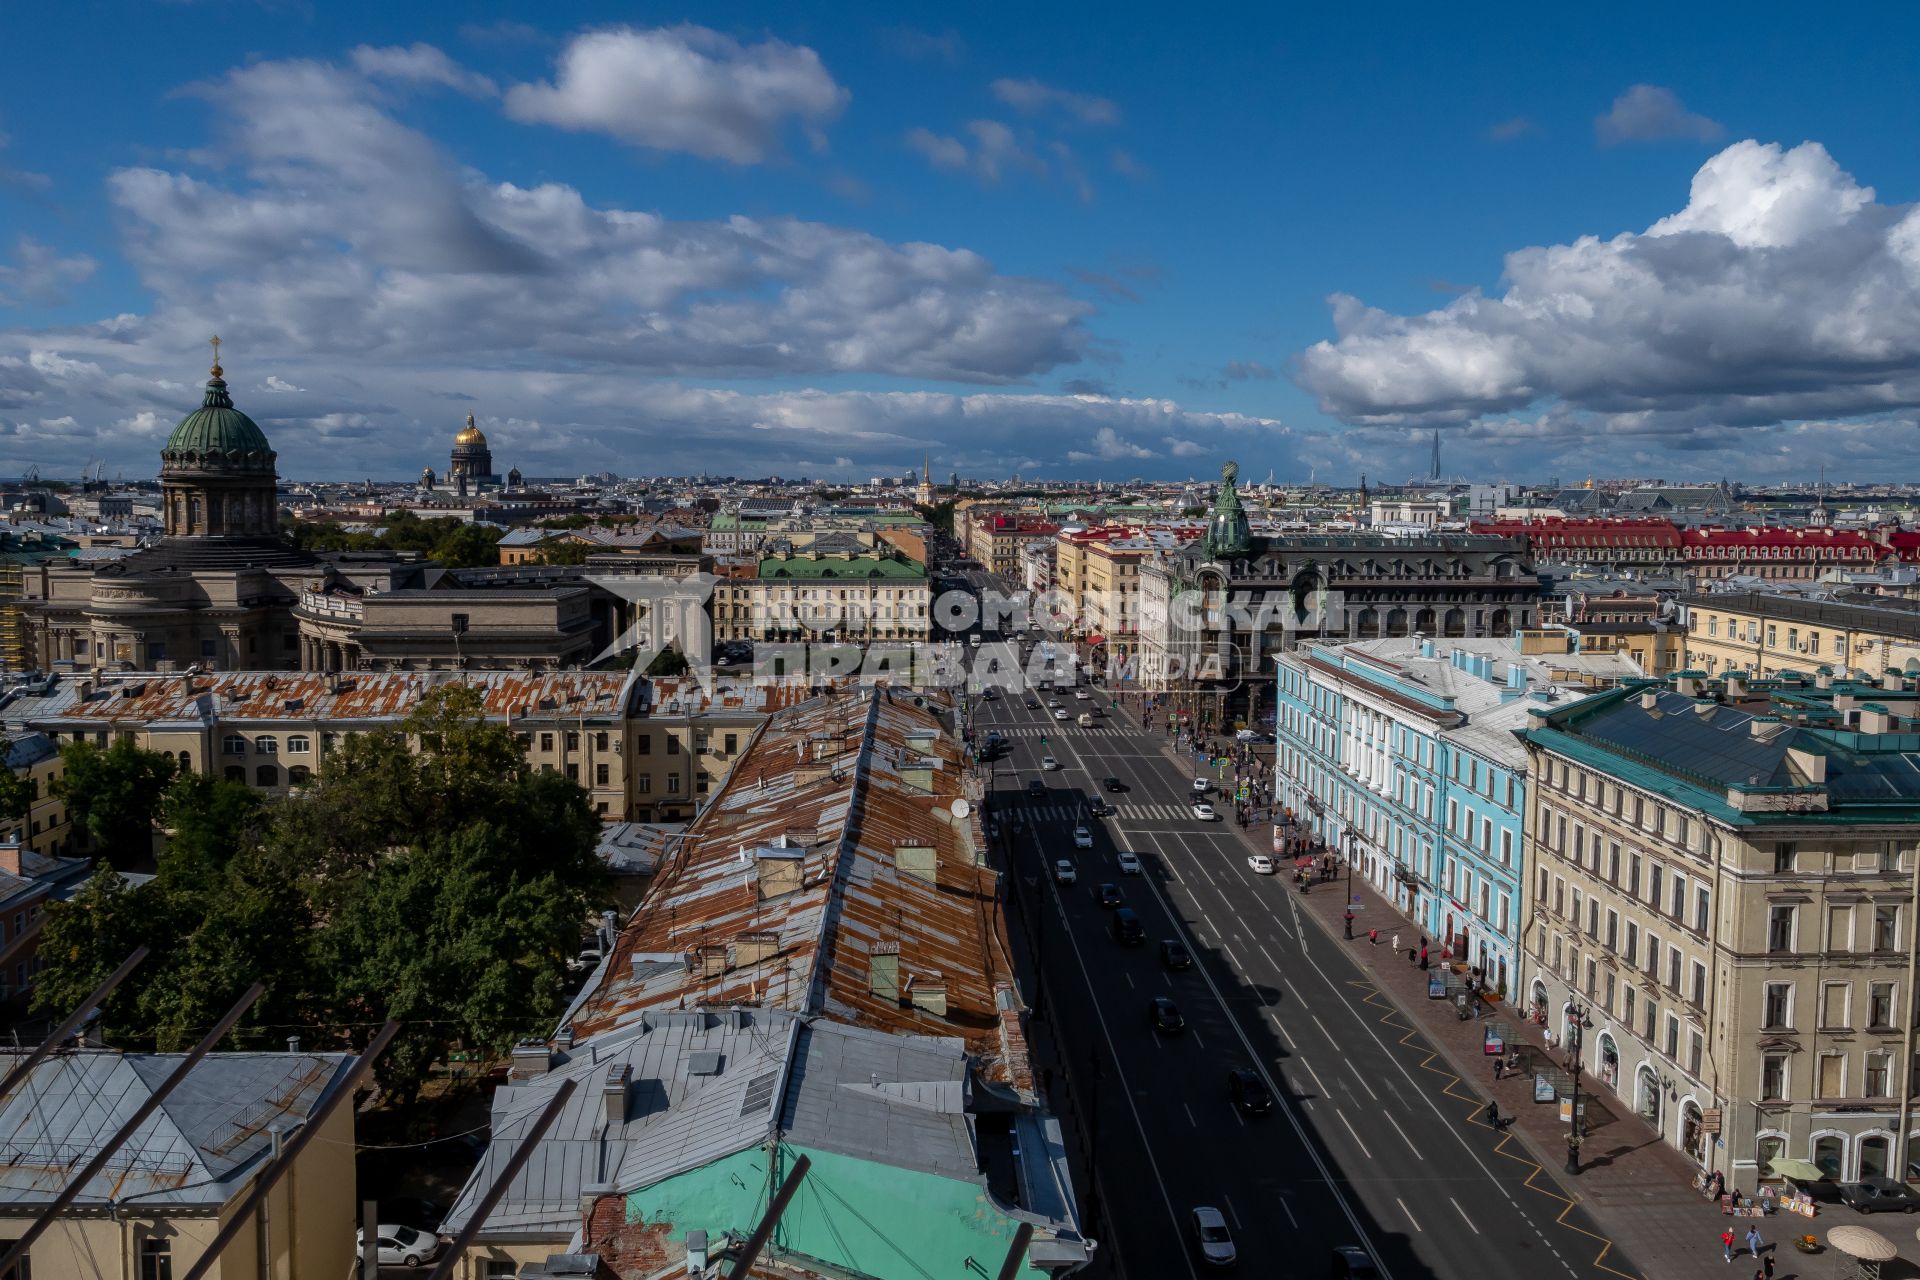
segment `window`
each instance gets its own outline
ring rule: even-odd
[[[1630,919],[1626,922],[1625,935],[1625,944],[1621,954],[1629,964],[1633,964],[1638,953],[1639,926]]]
[[[598,762],[595,766],[595,784],[601,786],[607,786],[610,781],[610,768],[608,764]]]
[[[224,773],[226,780],[244,784],[246,777],[244,766],[230,765],[225,768]]]
[[[1794,870],[1794,863],[1797,852],[1797,843],[1790,841],[1777,841],[1774,847],[1774,871],[1781,874],[1790,873]]]
[[[1840,982],[1822,984],[1819,1029],[1844,1029],[1848,1027],[1848,1004],[1849,984]]]
[[[1776,905],[1769,906],[1767,950],[1773,953],[1784,953],[1793,951],[1793,941],[1795,908],[1790,905]]]
[[[1660,909],[1662,898],[1663,875],[1665,870],[1657,863],[1650,866],[1649,875],[1649,891],[1647,901],[1656,911]]]
[[[594,735],[594,746],[596,750],[604,751],[608,749],[608,733],[605,731],[597,731]]]
[[[311,738],[305,735],[291,735],[287,741],[287,753],[292,754],[307,754],[311,752]]]
[[[311,770],[306,766],[297,765],[289,767],[287,779],[290,786],[301,786],[307,784],[311,777]]]
[[[1513,858],[1513,832],[1509,829],[1503,829],[1500,834],[1500,856],[1503,865],[1511,866]]]
[[[273,735],[259,735],[254,740],[254,748],[257,753],[265,755],[278,755],[278,739]]]
[[[651,792],[651,776],[642,774],[637,777],[637,793],[646,794]]]
[[[1764,990],[1763,1013],[1763,1027],[1769,1029],[1784,1029],[1790,1027],[1792,983],[1766,983]]]
[[[1689,1036],[1687,1071],[1692,1075],[1698,1077],[1701,1071],[1703,1052],[1703,1039],[1699,1031],[1690,1031]]]
[[[257,767],[256,772],[256,785],[263,787],[277,787],[279,783],[279,770],[275,765],[264,764]]]
[[[1607,913],[1607,923],[1605,939],[1605,944],[1609,950],[1617,951],[1618,947],[1619,925],[1619,917],[1616,911],[1609,909]]]
[[[737,734],[733,733],[725,733],[723,746],[725,753],[731,754],[737,751]]]
[[[1873,949],[1877,951],[1896,951],[1899,947],[1899,907],[1891,905],[1874,905],[1874,938]]]
[[[1621,848],[1618,842],[1612,842],[1609,846],[1609,853],[1607,877],[1609,883],[1617,885],[1619,881],[1621,856]]]
[[[1686,917],[1686,892],[1687,882],[1684,876],[1676,873],[1671,884],[1671,916],[1677,921],[1684,921]]]
[[[680,789],[680,777],[677,773],[668,776],[668,791],[671,793],[678,793]]]
[[[1839,1053],[1823,1053],[1817,1061],[1816,1096],[1822,1099],[1831,1099],[1844,1097],[1845,1057]]]
[[[671,734],[666,737],[666,753],[670,755],[676,755],[681,753],[681,744],[679,739]]]
[[[240,735],[226,735],[223,740],[223,754],[230,755],[244,755],[247,748],[247,741],[245,737]]]
[[[1691,1000],[1696,1007],[1704,1009],[1706,1001],[1707,975],[1706,965],[1696,960],[1692,966],[1692,979]]]
[[[565,734],[565,748],[570,751],[579,750],[581,742],[579,731],[567,731]]]
[[[577,762],[568,762],[565,766],[565,773],[568,780],[577,783],[579,780],[579,766]]]
[[[1627,889],[1628,895],[1637,898],[1639,895],[1641,879],[1641,856],[1637,853],[1631,853],[1629,857],[1629,868]]]
[[[1668,987],[1678,995],[1681,990],[1682,955],[1678,947],[1670,946],[1668,950]]]
[[[1623,1025],[1630,1029],[1633,1025],[1637,995],[1636,989],[1631,985],[1626,985],[1623,991],[1622,1018]]]
[[[1890,1096],[1890,1055],[1883,1052],[1869,1052],[1864,1056],[1863,1095],[1872,1098],[1882,1098]]]
[[[1649,931],[1646,936],[1646,947],[1644,965],[1644,969],[1650,979],[1658,980],[1658,969],[1662,946],[1660,938]]]
[[[141,1241],[139,1261],[139,1280],[172,1280],[173,1275],[171,1245],[171,1240],[151,1238]]]
[[[551,752],[554,747],[554,736],[552,732],[542,732],[540,735],[540,750],[543,752]]]
[[[1827,946],[1829,950],[1843,952],[1851,949],[1852,906],[1835,905],[1828,908],[1828,933]]]
[[[1782,1054],[1763,1055],[1760,1090],[1762,1100],[1785,1100],[1787,1091],[1787,1057]]]
[[[1870,984],[1868,1007],[1868,1027],[1876,1029],[1892,1028],[1893,1021],[1894,984],[1890,982],[1875,982]]]
[[[641,733],[637,739],[637,753],[642,755],[651,754],[651,735],[648,733]]]
[[[1710,901],[1708,888],[1699,885],[1695,891],[1694,931],[1704,935],[1708,932],[1710,919]]]

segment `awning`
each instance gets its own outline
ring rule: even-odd
[[[1773,1174],[1796,1181],[1815,1182],[1822,1180],[1824,1172],[1816,1166],[1804,1160],[1778,1158],[1770,1161]]]

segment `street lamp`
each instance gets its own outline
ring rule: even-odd
[[[1570,1126],[1567,1138],[1567,1159],[1565,1170],[1570,1176],[1579,1174],[1578,1154],[1583,1140],[1579,1090],[1582,1067],[1581,1054],[1584,1030],[1592,1028],[1593,1024],[1586,1007],[1570,1002],[1567,1035],[1568,1066],[1572,1079]]]

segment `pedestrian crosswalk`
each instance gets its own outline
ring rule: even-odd
[[[1042,736],[1057,737],[1070,733],[1078,733],[1096,731],[1104,727],[1104,721],[1097,720],[1091,730],[1083,729],[1072,721],[1055,722],[1044,726],[997,726],[989,725],[976,729],[977,733],[996,734],[1003,738],[1019,738],[1036,739]]]
[[[1191,807],[1183,804],[1128,803],[1115,805],[1113,814],[1105,815],[1111,820],[1122,822],[1194,820]],[[1024,813],[1036,821],[1084,821],[1087,813],[1082,805],[1049,803],[1045,804],[1025,804],[1021,806]]]

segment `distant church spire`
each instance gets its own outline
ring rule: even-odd
[[[1432,441],[1432,453],[1430,469],[1430,479],[1438,482],[1441,478],[1441,438],[1440,429],[1436,427],[1433,432]]]

